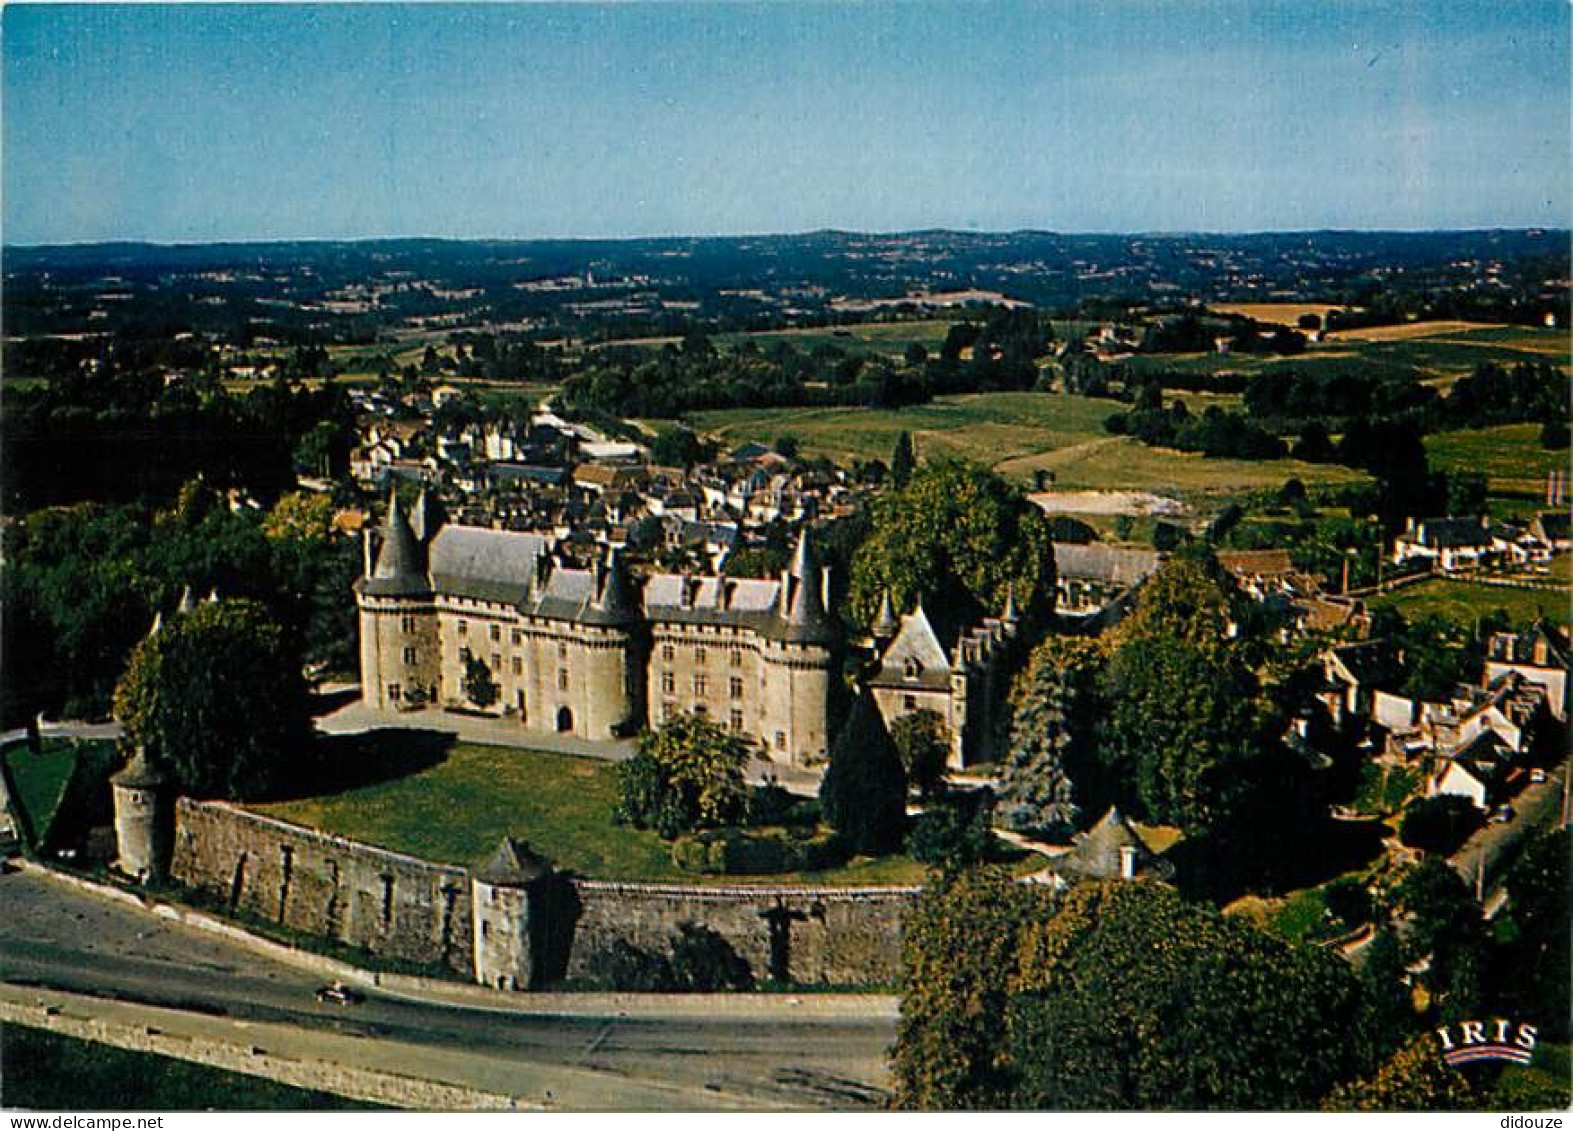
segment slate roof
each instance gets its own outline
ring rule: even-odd
[[[947,640],[943,624],[938,627],[921,602],[914,611],[903,616],[894,639],[881,657],[880,667],[868,681],[871,686],[892,687],[916,687],[934,690],[949,689],[951,672],[950,657],[955,638]],[[915,675],[908,677],[909,670],[915,671]]]
[[[1407,531],[1401,538],[1428,548],[1439,549],[1478,547],[1491,544],[1491,535],[1479,517],[1428,518],[1418,523],[1413,531]]]
[[[1070,580],[1095,580],[1132,587],[1144,580],[1158,569],[1162,562],[1162,555],[1155,551],[1124,549],[1094,543],[1085,545],[1072,543],[1054,542],[1053,547],[1058,578]]]
[[[522,603],[534,584],[538,559],[552,548],[552,539],[540,534],[490,530],[485,528],[449,525],[438,531],[429,548],[431,584],[439,593],[510,604]]]
[[[112,776],[111,781],[113,785],[135,788],[155,788],[165,785],[168,781],[168,775],[147,757],[145,748],[139,745],[125,767]]]
[[[421,547],[404,514],[396,493],[390,496],[389,506],[381,531],[381,542],[371,575],[356,582],[360,591],[375,595],[389,596],[425,594],[429,591]]]
[[[767,580],[702,577],[674,574],[657,574],[650,577],[644,588],[643,605],[645,614],[650,620],[697,624],[730,625],[761,631],[767,631],[776,619],[779,582]]]
[[[1112,807],[1093,828],[1079,835],[1071,851],[1056,861],[1054,870],[1092,879],[1114,879],[1122,876],[1122,848],[1135,849],[1135,875],[1167,875],[1171,870],[1164,861],[1159,860],[1116,807]]]
[[[532,850],[527,843],[505,836],[492,856],[475,874],[477,879],[492,886],[515,887],[527,886],[550,873],[550,867],[547,861]]]

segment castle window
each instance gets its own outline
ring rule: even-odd
[[[742,698],[743,692],[743,682],[740,678],[732,677],[729,681],[729,694],[731,699],[738,699]]]
[[[397,683],[389,683],[386,690],[388,700],[395,703],[400,702],[401,696],[401,685]]]
[[[677,714],[676,703],[669,701],[665,701],[662,706],[662,717],[663,721],[672,719]]]
[[[417,624],[417,617],[411,614],[405,614],[402,618],[401,622],[403,631],[407,633],[415,631]]]
[[[501,630],[499,625],[494,624],[490,626],[490,639],[494,642],[499,642],[501,638]]]
[[[568,648],[566,642],[559,641],[557,647],[558,656],[560,660],[566,660],[568,651]]]
[[[663,644],[662,649],[662,659],[667,662],[672,662],[675,658],[675,650],[673,644]]]
[[[917,710],[917,701],[915,696],[911,695],[905,695],[903,702],[903,707],[905,712],[912,713]]]
[[[909,658],[905,661],[903,674],[905,679],[910,680],[916,680],[921,674],[923,670],[923,665],[915,658]]]
[[[695,649],[695,664],[698,666],[704,666],[706,662],[707,651],[705,647],[701,646]]]
[[[511,661],[513,675],[517,677],[522,675],[522,658],[516,654]]]
[[[403,650],[403,656],[405,664],[412,665],[417,662],[417,650],[413,647],[405,647]]]
[[[786,746],[786,735],[784,731],[777,731],[774,736],[775,746],[778,751],[784,751]]]
[[[456,627],[456,633],[460,636],[465,636],[467,633],[467,622],[463,619],[458,619]]]
[[[730,664],[735,667],[741,666],[743,659],[743,650],[738,647],[733,647],[730,651]]]
[[[734,708],[730,711],[729,718],[729,729],[734,733],[740,733],[743,729],[743,712],[739,709]]]
[[[673,673],[669,671],[664,671],[661,676],[661,689],[663,693],[669,695],[675,693],[675,678]]]
[[[693,692],[696,697],[702,697],[707,695],[707,678],[702,674],[696,674],[693,679]]]
[[[492,671],[501,671],[501,656],[497,653],[492,653],[491,658],[490,667]]]
[[[567,669],[559,669],[557,679],[557,685],[559,690],[567,690],[569,686],[569,674]]]
[[[515,629],[511,633],[511,643],[515,646],[520,646],[522,643],[522,634],[521,630]]]

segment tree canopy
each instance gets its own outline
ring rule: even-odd
[[[1338,1083],[1373,1069],[1378,1053],[1361,984],[1341,957],[1319,949],[1297,947],[1148,880],[1079,885],[1058,899],[987,868],[932,879],[905,929],[901,1027],[892,1056],[897,1105],[908,1109],[1280,1109],[1313,1107]]]
[[[286,777],[309,751],[311,732],[299,657],[261,605],[248,600],[210,602],[174,617],[138,644],[114,695],[114,706],[131,742],[142,745],[171,769],[183,789],[199,797],[246,799],[260,797]]]
[[[654,730],[647,729],[639,735],[635,757],[618,766],[619,800],[613,819],[640,828],[651,828],[668,840],[688,832],[727,825],[741,820],[746,814],[749,794],[744,778],[748,755],[742,740],[698,714],[678,714]]]
[[[1000,783],[1000,814],[1006,824],[1017,831],[1065,836],[1076,827],[1085,801],[1097,806],[1107,794],[1098,763],[1098,725],[1103,710],[1098,686],[1106,657],[1103,645],[1098,641],[1069,637],[1052,637],[1034,651],[1028,667],[1019,680],[1015,697],[1010,748]]]
[[[1240,814],[1258,761],[1267,754],[1271,721],[1264,710],[1259,682],[1240,645],[1229,639],[1230,603],[1225,587],[1207,561],[1191,556],[1176,556],[1147,581],[1132,617],[1123,625],[1104,681],[1109,710],[1105,759],[1115,776],[1134,781],[1141,807],[1151,819],[1179,824],[1189,832],[1220,831]]]
[[[871,695],[865,693],[857,699],[831,750],[829,762],[822,779],[819,794],[821,810],[826,822],[842,836],[851,852],[873,855],[899,851],[905,830],[906,777],[899,755]]]
[[[849,598],[851,620],[866,625],[876,613],[886,589],[897,609],[911,609],[921,597],[955,596],[998,614],[1013,588],[1017,605],[1024,610],[1053,598],[1054,562],[1048,522],[1020,491],[985,469],[959,460],[930,460],[915,469],[906,487],[881,494],[874,502],[870,531],[853,559]]]
[[[933,796],[938,790],[945,776],[950,749],[948,729],[944,719],[938,712],[925,708],[905,714],[895,720],[888,729],[909,783],[925,798]]]

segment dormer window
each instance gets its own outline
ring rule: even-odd
[[[903,677],[908,680],[915,680],[919,678],[923,671],[923,666],[921,662],[915,658],[909,658],[904,662],[903,673]]]

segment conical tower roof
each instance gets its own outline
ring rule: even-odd
[[[1123,871],[1122,850],[1133,849],[1135,854],[1135,871],[1139,874],[1151,873],[1166,874],[1166,868],[1154,866],[1161,864],[1136,831],[1116,807],[1112,806],[1096,825],[1081,836],[1072,851],[1063,858],[1062,868],[1090,878],[1107,879],[1120,877]]]
[[[782,632],[782,639],[796,643],[831,644],[837,636],[835,623],[824,606],[818,577],[812,576],[805,578],[789,578],[788,582],[792,589],[791,599]]]
[[[640,617],[640,610],[634,584],[628,573],[619,550],[613,548],[608,554],[607,568],[598,593],[582,619],[585,623],[612,626],[631,624]]]
[[[196,606],[190,586],[186,585],[183,590],[177,606],[177,613],[184,614],[194,611]]]
[[[168,783],[168,775],[148,758],[145,747],[138,745],[126,766],[112,776],[111,783],[117,786],[147,789],[160,787]]]
[[[392,493],[383,527],[381,542],[370,579],[362,579],[361,591],[381,595],[393,595],[424,592],[428,587],[421,548],[404,514],[396,493]]]
[[[899,629],[899,622],[895,616],[889,590],[887,589],[882,593],[881,604],[871,626],[871,631],[876,639],[888,639],[894,636]]]
[[[1007,589],[1007,595],[1001,618],[1005,623],[1015,622],[1019,617],[1017,609],[1014,591],[1014,584],[1010,583]]]
[[[551,870],[547,861],[532,850],[527,843],[505,835],[491,857],[474,875],[479,881],[493,886],[516,887],[527,886],[547,875]]]
[[[790,576],[798,578],[818,578],[818,562],[811,545],[808,527],[806,523],[801,530],[788,571]]]
[[[410,517],[411,528],[417,540],[423,545],[428,543],[438,530],[447,520],[446,512],[440,500],[423,488],[420,492]]]

